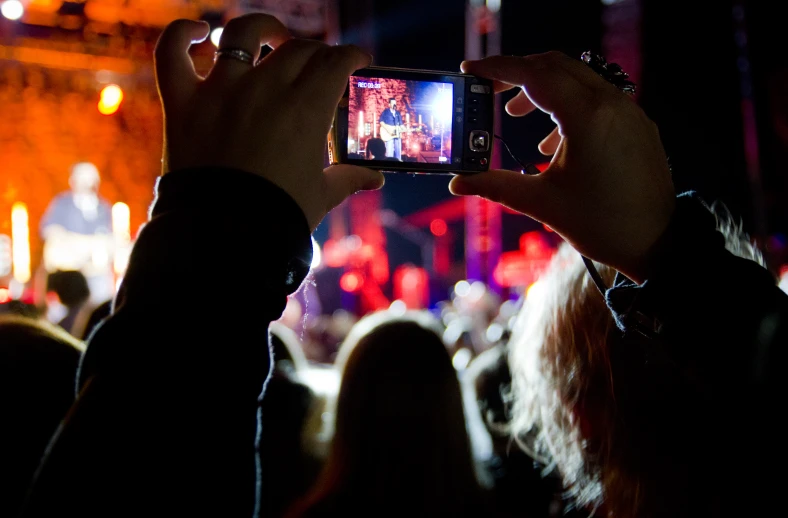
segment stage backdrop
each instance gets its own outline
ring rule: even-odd
[[[0,121],[0,234],[10,234],[11,205],[17,201],[27,203],[30,219],[31,257],[35,268],[41,256],[41,244],[38,234],[39,221],[47,205],[57,193],[68,189],[69,169],[77,161],[91,161],[99,168],[102,179],[100,193],[111,203],[122,201],[130,206],[132,237],[145,219],[147,209],[153,197],[153,182],[161,167],[161,112],[155,92],[148,88],[124,88],[126,95],[119,111],[112,115],[103,115],[96,109],[102,84],[96,81],[96,73],[54,70],[0,60],[0,105],[4,114]]]

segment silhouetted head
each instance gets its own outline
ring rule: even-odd
[[[2,420],[0,435],[0,516],[13,516],[22,502],[29,484],[50,439],[74,400],[76,388],[76,374],[84,345],[60,328],[42,321],[11,315],[0,317],[0,413]]]
[[[407,313],[402,317],[383,312],[362,319],[352,330],[340,350],[337,362],[342,378],[335,411],[335,433],[325,472],[313,502],[341,502],[339,509],[351,512],[362,509],[376,516],[407,513],[416,516],[458,516],[477,508],[480,491],[474,472],[464,416],[462,398],[456,374],[440,336],[441,329],[435,320],[427,313]]]
[[[378,160],[385,160],[386,148],[385,142],[381,139],[377,138],[370,138],[367,142],[367,151],[370,156],[367,158]]]

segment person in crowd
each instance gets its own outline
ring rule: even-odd
[[[483,352],[472,360],[463,376],[463,389],[471,393],[475,401],[475,411],[479,413],[492,442],[492,451],[482,464],[492,482],[492,492],[498,509],[503,517],[520,517],[574,516],[561,499],[562,489],[560,479],[554,476],[544,476],[545,466],[539,464],[525,452],[516,446],[510,435],[510,404],[511,380],[506,347],[499,345]]]
[[[329,210],[357,190],[381,188],[384,176],[378,172],[342,164],[323,170],[325,138],[351,73],[370,64],[370,57],[356,48],[295,39],[271,16],[257,14],[231,19],[222,33],[216,63],[206,77],[198,77],[188,53],[191,43],[208,37],[209,24],[179,19],[164,30],[156,49],[156,75],[166,117],[163,169],[150,219],[138,237],[111,316],[93,335],[79,372],[77,401],[53,442],[32,490],[24,516],[190,515],[250,516],[260,493],[256,454],[258,398],[271,367],[265,324],[280,317],[287,295],[295,291],[308,272],[312,250],[310,234]],[[766,269],[728,254],[708,212],[692,194],[676,198],[667,161],[656,127],[632,101],[581,62],[555,52],[524,57],[493,57],[463,64],[464,72],[494,79],[497,92],[518,86],[522,89],[507,105],[508,113],[521,116],[540,108],[559,124],[540,148],[554,157],[549,168],[537,176],[499,170],[453,178],[449,187],[455,195],[480,195],[546,223],[587,257],[616,269],[621,274],[605,296],[623,340],[660,344],[661,357],[694,369],[711,389],[709,398],[721,416],[746,407],[746,418],[737,414],[708,439],[730,458],[731,445],[742,444],[747,452],[730,465],[730,477],[708,492],[708,516],[736,510],[740,517],[780,513],[782,477],[758,477],[758,489],[751,487],[752,473],[767,473],[782,460],[775,409],[784,403],[780,373],[784,360],[787,300]],[[197,301],[205,292],[198,280],[206,263],[255,273],[247,282],[228,287],[227,298],[235,303],[214,308],[211,318],[196,321],[189,305],[171,305],[172,297]],[[275,49],[257,64],[262,43]],[[214,247],[204,247],[205,234],[218,236]],[[260,254],[259,239],[271,244]],[[746,513],[740,503],[757,504]]]
[[[368,159],[377,160],[385,160],[387,156],[386,153],[387,149],[386,144],[382,139],[378,138],[370,138],[367,142],[366,150]]]
[[[0,316],[0,414],[3,418],[0,431],[0,516],[14,517],[18,513],[30,483],[52,435],[74,401],[74,384],[84,345],[60,328],[47,322],[15,315]]]
[[[440,337],[440,326],[428,313],[412,313],[399,317],[384,311],[364,318],[355,326],[342,346],[337,361],[341,374],[341,384],[334,412],[334,436],[324,471],[317,485],[293,516],[404,516],[485,516],[484,494],[475,474],[465,422],[462,398],[456,374]]]
[[[90,296],[90,291],[86,277],[79,271],[57,271],[50,274],[47,278],[47,292],[55,293],[56,297],[49,300],[48,316],[52,322],[57,324],[68,332],[73,334],[80,314],[88,303]]]
[[[705,439],[725,424],[713,415],[718,409],[706,392],[711,388],[696,370],[690,371],[653,350],[626,350],[615,322],[579,254],[568,245],[561,246],[534,295],[526,299],[512,338],[511,366],[514,374],[512,434],[533,456],[558,469],[570,494],[578,504],[617,516],[694,516],[713,505],[709,495],[721,476],[730,476],[724,468],[728,459],[715,442]],[[727,248],[733,254],[763,266],[763,256],[731,222],[729,215],[722,215],[719,226]],[[605,283],[612,284],[616,273],[607,266],[598,266]],[[721,471],[708,470],[718,464]]]
[[[112,314],[93,334],[79,372],[77,401],[54,441],[33,486],[23,516],[136,516],[149,515],[252,516],[259,505],[259,473],[255,442],[258,432],[258,400],[271,366],[267,327],[282,314],[287,296],[298,288],[311,265],[311,234],[328,211],[356,191],[382,187],[382,173],[344,164],[323,169],[325,138],[351,72],[369,65],[371,57],[357,48],[296,39],[273,16],[254,14],[233,19],[224,27],[217,60],[207,77],[198,77],[187,51],[192,42],[206,38],[209,24],[181,19],[164,30],[156,49],[155,68],[166,120],[163,169],[150,219],[137,238]],[[204,287],[200,282],[206,264],[231,266],[233,270],[255,272],[247,282],[229,285],[224,296],[234,304],[215,305],[209,318],[195,320],[192,306],[171,301],[204,299]],[[264,44],[276,48],[255,66]],[[205,248],[205,235],[216,236],[212,247]],[[280,136],[299,133],[298,142]],[[270,244],[261,255],[260,238]]]
[[[729,253],[714,216],[695,192],[675,197],[670,170],[656,127],[633,101],[582,63],[556,52],[522,58],[499,56],[462,64],[463,71],[495,80],[496,90],[521,89],[505,106],[511,116],[523,116],[536,110],[549,113],[558,126],[538,147],[553,159],[542,174],[530,175],[501,170],[453,178],[449,186],[454,194],[482,196],[529,215],[552,228],[580,253],[606,266],[604,296],[589,287],[583,292],[599,299],[579,314],[577,301],[554,302],[561,290],[554,290],[540,303],[527,303],[523,313],[550,310],[553,319],[579,318],[565,329],[540,326],[524,340],[542,340],[545,335],[567,333],[565,348],[608,332],[606,347],[583,346],[589,355],[581,360],[609,365],[609,378],[583,376],[565,369],[560,379],[585,385],[564,387],[542,384],[540,398],[560,397],[575,410],[556,425],[568,431],[597,434],[577,443],[582,450],[568,450],[563,477],[578,499],[605,516],[762,516],[780,512],[782,506],[767,495],[779,494],[785,476],[756,476],[752,473],[770,473],[770,466],[783,464],[786,456],[769,446],[780,442],[776,408],[784,404],[785,387],[779,382],[778,365],[784,364],[788,300],[775,285],[774,277],[758,263]],[[583,475],[586,461],[607,462],[607,454],[620,461],[606,464],[619,469]],[[747,407],[745,423],[730,413]],[[738,454],[734,445],[747,445],[747,454]],[[622,450],[631,453],[625,460],[617,456]],[[618,419],[624,428],[607,427]],[[553,360],[566,361],[566,353]]]
[[[304,384],[300,378],[309,366],[296,335],[290,328],[279,322],[272,322],[269,327],[273,364],[273,371],[260,402],[261,428],[257,445],[261,462],[261,478],[260,515],[268,517],[282,516],[298,499],[304,496],[316,480],[322,464],[304,447],[303,435],[306,421],[315,402],[315,396],[308,386]]]
[[[114,274],[113,269],[114,243],[112,235],[112,213],[110,204],[99,195],[100,176],[97,166],[88,162],[79,162],[72,166],[69,181],[70,190],[56,196],[45,211],[40,223],[41,235],[44,240],[44,267],[51,273],[61,270],[79,270],[88,278],[92,296],[91,302],[97,304],[112,297],[114,293]]]

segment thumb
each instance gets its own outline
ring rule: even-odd
[[[366,190],[376,190],[382,188],[385,182],[384,176],[381,172],[358,166],[346,165],[345,164],[332,166],[324,170],[326,185],[326,211],[329,211],[344,201],[346,198],[359,191]]]
[[[154,52],[155,72],[160,95],[165,106],[181,97],[185,90],[189,90],[195,86],[200,79],[196,72],[191,58],[187,52],[193,43],[201,42],[208,36],[209,24],[185,19],[179,19],[169,24],[164,30],[160,36]]]
[[[551,203],[555,200],[548,183],[539,175],[527,175],[507,170],[491,170],[480,174],[456,176],[450,181],[449,188],[450,192],[455,195],[475,195],[503,205],[511,209],[529,216],[544,223],[544,219],[549,219]]]

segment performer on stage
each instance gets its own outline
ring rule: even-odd
[[[90,300],[97,304],[113,298],[114,292],[112,214],[110,204],[97,194],[100,181],[99,171],[93,163],[81,162],[72,167],[69,183],[71,190],[57,195],[50,204],[41,220],[40,230],[44,243],[44,265],[48,273],[65,270],[77,270],[82,272],[87,279],[91,294]]]
[[[395,98],[389,98],[389,108],[383,111],[380,116],[380,135],[386,146],[386,157],[401,161],[401,134],[404,130],[401,114],[397,110],[397,102]]]

